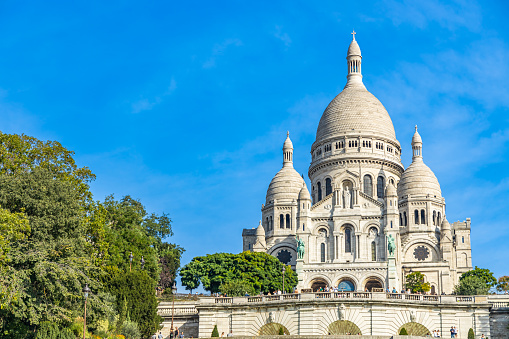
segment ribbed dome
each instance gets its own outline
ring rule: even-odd
[[[386,196],[397,196],[397,192],[395,186],[391,183],[390,182],[387,186],[386,191]]]
[[[265,237],[265,231],[262,225],[261,221],[260,220],[258,227],[256,229],[256,236],[263,237]]]
[[[310,194],[307,188],[306,184],[303,184],[303,185],[300,191],[299,196],[298,195],[299,200],[311,200]]]
[[[361,84],[360,85],[348,86],[332,100],[325,110],[320,120],[317,131],[316,138],[316,142],[334,136],[343,135],[343,133],[356,132],[365,133],[369,135],[375,135],[389,139],[397,143],[394,127],[391,119],[388,113],[380,101]]]
[[[352,40],[351,44],[350,44],[348,49],[347,56],[351,56],[355,55],[357,56],[361,56],[361,51],[359,46],[356,40]]]
[[[400,199],[404,196],[409,195],[414,196],[418,195],[421,196],[426,195],[441,197],[441,191],[439,183],[436,177],[430,168],[423,163],[422,159],[415,159],[410,166],[406,169],[401,177],[397,188],[398,194],[398,198]]]
[[[297,172],[293,167],[283,167],[274,177],[269,185],[266,196],[266,204],[270,204],[270,201],[277,200],[285,200],[289,202],[294,199],[297,200],[298,198],[304,182],[304,180]]]

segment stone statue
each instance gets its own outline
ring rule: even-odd
[[[350,191],[348,187],[346,187],[343,192],[344,202],[344,208],[351,208],[351,195]]]
[[[299,238],[297,240],[297,258],[299,259],[303,259],[305,251],[305,245],[303,240]]]
[[[395,248],[395,240],[391,233],[387,237],[388,242],[388,246],[389,256],[393,257],[394,256]]]

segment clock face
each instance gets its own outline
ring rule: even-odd
[[[429,256],[429,249],[425,246],[417,246],[414,250],[414,256],[418,261],[422,261],[426,260]]]
[[[279,252],[278,251],[277,257],[280,262],[286,265],[289,265],[291,261],[292,257],[292,256],[289,250],[284,249]]]

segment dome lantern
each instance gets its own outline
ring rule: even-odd
[[[362,80],[361,65],[362,57],[360,48],[356,40],[355,41],[355,36],[356,32],[354,30],[352,33],[352,41],[348,49],[347,55],[348,73],[347,77],[348,81],[345,87],[348,87],[354,85],[363,85]]]
[[[284,156],[283,163],[283,167],[293,167],[293,143],[292,143],[290,138],[289,137],[289,131],[287,131],[287,137],[284,143],[283,148],[283,158]]]
[[[417,130],[417,124],[415,127],[415,132],[413,136],[411,146],[412,144],[413,156],[413,161],[417,160],[421,160],[422,162],[422,139],[419,134]]]

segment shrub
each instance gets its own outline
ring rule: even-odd
[[[407,330],[403,327],[400,332],[399,335],[408,335],[408,334]]]
[[[219,337],[219,333],[217,327],[217,325],[215,325],[213,330],[212,333],[211,337]]]
[[[278,335],[284,335],[284,331],[283,327],[279,327],[279,330]]]
[[[473,330],[471,327],[468,332],[468,339],[475,339],[475,335]]]
[[[128,319],[122,324],[120,333],[125,336],[126,339],[139,339],[141,338],[141,334],[139,329],[137,323]]]

